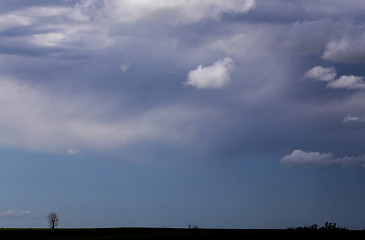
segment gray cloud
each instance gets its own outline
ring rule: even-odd
[[[291,25],[288,32],[284,34],[283,42],[280,44],[286,49],[303,54],[315,54],[321,55],[321,58],[329,61],[347,63],[362,63],[365,61],[364,42],[364,22],[357,22],[343,18],[327,18],[323,17],[321,19],[298,21]]]
[[[298,149],[296,150],[295,150],[290,154],[283,157],[280,161],[283,164],[290,166],[328,166],[333,164],[333,159],[334,155],[331,153],[308,152],[306,152]]]
[[[331,41],[326,44],[322,58],[328,60],[340,62],[345,62],[354,63],[365,62],[365,37],[364,26],[360,26],[356,29],[361,33],[359,34],[353,34],[351,35],[347,34],[340,39]]]
[[[349,20],[341,20],[333,23],[330,29],[329,37],[323,49],[322,58],[328,60],[336,62],[351,63],[363,63],[365,60],[364,42],[365,36],[365,26],[363,22],[359,23]]]
[[[281,44],[283,47],[292,51],[304,54],[320,54],[329,40],[334,24],[332,20],[326,19],[318,19],[320,20],[304,21],[298,21],[290,25],[289,26],[288,31],[283,35],[285,36]]]

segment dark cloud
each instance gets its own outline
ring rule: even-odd
[[[74,110],[67,120],[78,120],[86,126],[103,129],[109,126],[114,132],[127,131],[124,122],[131,125],[130,129],[146,128],[146,135],[138,133],[135,138],[122,138],[123,134],[110,138],[95,134],[108,143],[117,138],[137,141],[156,139],[186,144],[195,149],[218,155],[229,154],[239,156],[249,153],[272,152],[277,154],[297,149],[328,149],[347,144],[341,149],[359,151],[360,147],[354,147],[350,142],[365,140],[358,134],[352,141],[348,130],[355,121],[343,121],[348,116],[364,116],[361,106],[364,96],[362,92],[357,91],[363,83],[362,58],[364,23],[360,14],[363,4],[355,1],[344,3],[337,1],[327,9],[324,1],[255,1],[242,2],[248,5],[237,6],[213,1],[216,7],[212,10],[204,3],[196,5],[202,12],[190,11],[193,6],[175,5],[166,10],[163,4],[157,9],[151,4],[142,9],[132,3],[126,6],[130,11],[122,16],[123,8],[115,2],[108,4],[102,1],[64,1],[54,2],[42,1],[35,3],[17,1],[12,4],[2,3],[5,9],[0,18],[4,23],[0,28],[0,51],[4,63],[2,68],[3,74],[15,78],[17,88],[26,82],[25,89],[32,94],[28,103],[44,98],[57,104],[49,104],[37,110],[42,114],[56,107],[66,116],[72,104],[66,98],[74,99],[81,92],[93,99]],[[320,65],[323,69],[336,69],[337,77],[327,84],[307,78],[308,71]],[[224,80],[224,88],[208,89],[197,89],[186,85],[190,71],[198,70],[202,66],[193,83],[208,80],[206,86],[210,86],[212,79]],[[73,139],[75,145],[61,147],[64,152],[73,149],[75,153],[82,147],[88,149],[86,138],[82,133],[70,133],[63,139]],[[230,59],[235,67],[228,71],[203,71],[223,59]],[[36,115],[29,115],[31,124],[18,123],[27,129],[37,129]],[[17,91],[11,96],[17,102],[25,101]],[[167,21],[173,12],[177,16],[176,21]],[[4,119],[17,117],[3,113]],[[124,144],[108,144],[117,149]],[[94,147],[100,140],[89,142]],[[50,149],[57,149],[58,140]],[[91,110],[93,106],[106,111]],[[14,136],[21,136],[24,132],[16,132]],[[132,129],[126,136],[134,136]],[[328,71],[326,76],[333,75],[333,71]],[[91,118],[82,117],[89,112]],[[30,147],[25,141],[21,146]],[[317,77],[324,80],[323,74]],[[52,138],[45,134],[45,139]]]

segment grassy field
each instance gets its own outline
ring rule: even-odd
[[[17,239],[30,240],[35,239],[39,240],[46,239],[61,239],[66,240],[70,239],[87,240],[94,240],[101,239],[105,240],[128,239],[146,239],[150,240],[155,239],[229,239],[257,239],[260,237],[269,237],[273,239],[281,238],[282,239],[291,239],[301,237],[346,237],[346,239],[356,238],[365,236],[365,231],[335,231],[331,232],[319,231],[278,230],[268,230],[264,229],[260,230],[241,229],[182,229],[160,228],[103,228],[99,229],[58,229],[54,230],[44,229],[0,229],[0,240],[9,239],[15,240]]]

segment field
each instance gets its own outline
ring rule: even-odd
[[[146,240],[159,239],[257,239],[261,237],[269,237],[272,239],[282,238],[280,239],[290,239],[304,237],[337,237],[356,238],[365,236],[365,231],[335,231],[331,232],[321,231],[280,230],[254,229],[256,230],[246,229],[183,229],[161,228],[103,228],[99,229],[58,229],[54,230],[44,229],[0,229],[0,240],[9,239],[15,240],[17,239],[30,240],[35,239],[39,240],[46,239],[61,239],[66,240],[70,239],[87,240],[95,240],[140,239],[148,239]]]

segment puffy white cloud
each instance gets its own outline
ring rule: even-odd
[[[351,75],[349,76],[343,75],[345,76],[342,76],[338,79],[330,82],[327,86],[331,88],[336,88],[355,89],[361,89],[365,88],[365,86],[364,77],[360,76],[355,76]]]
[[[337,80],[336,77],[336,71],[334,67],[326,68],[320,66],[316,66],[306,72],[305,77],[310,78],[315,80],[324,81],[328,82],[327,87],[329,88],[350,89],[361,89],[365,88],[365,84],[364,77],[360,76],[348,75],[350,76],[344,75],[340,76]]]
[[[316,80],[325,81],[331,81],[335,79],[337,74],[335,69],[334,67],[326,68],[325,68],[321,66],[317,66],[307,71],[305,75],[307,78],[311,78]]]
[[[185,85],[190,85],[197,88],[202,89],[206,88],[209,89],[218,89],[223,87],[229,84],[231,80],[230,78],[230,74],[233,70],[234,66],[234,61],[230,58],[226,57],[217,61],[210,66],[203,67],[201,64],[196,69],[189,72],[187,82],[185,82]]]
[[[309,166],[320,167],[336,165],[340,165],[344,167],[353,165],[364,166],[365,160],[365,156],[357,157],[347,156],[340,158],[335,158],[334,153],[306,152],[298,149],[292,152],[292,153],[285,156],[279,161],[283,164],[291,167],[298,166]]]

